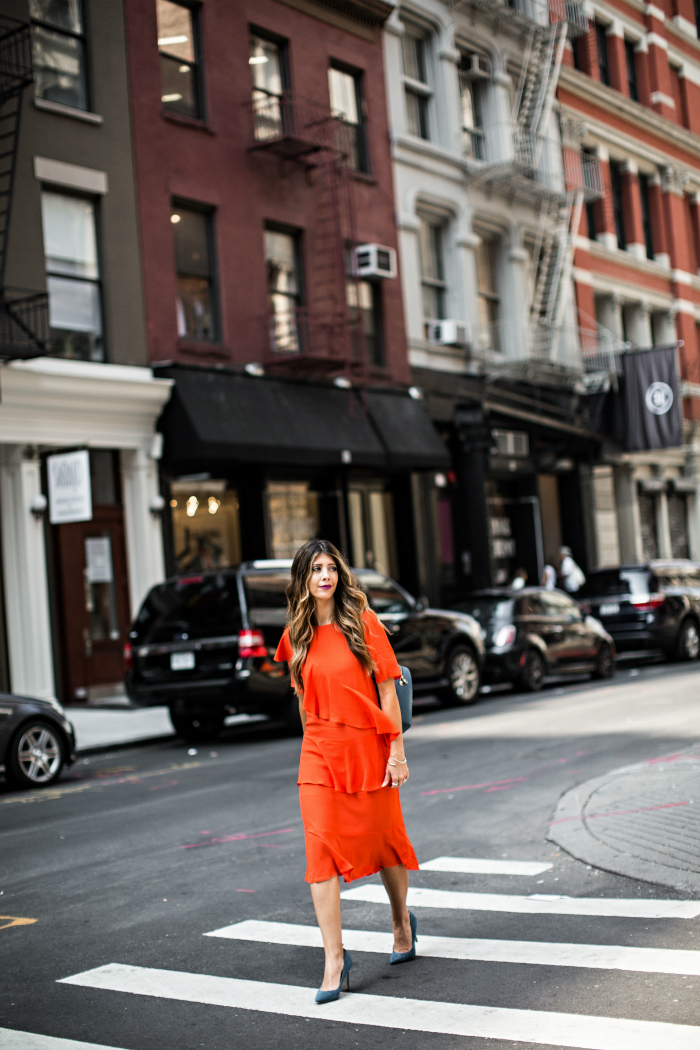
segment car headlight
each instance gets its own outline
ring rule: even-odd
[[[513,625],[504,625],[498,629],[494,636],[493,643],[495,647],[503,647],[513,643],[516,636],[516,627]]]

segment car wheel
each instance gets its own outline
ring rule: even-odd
[[[21,727],[10,746],[7,764],[9,778],[13,784],[19,787],[38,787],[52,785],[59,778],[64,762],[64,746],[59,732],[47,722],[37,720]]]
[[[473,650],[465,645],[458,645],[450,653],[447,660],[446,675],[448,682],[448,696],[451,703],[462,706],[470,705],[476,701],[481,683],[481,675],[478,663]]]
[[[224,714],[220,712],[189,714],[185,712],[177,712],[170,709],[170,718],[175,732],[187,742],[197,742],[215,738],[224,727]]]
[[[676,659],[683,661],[690,661],[697,660],[700,653],[700,631],[696,622],[691,619],[686,619],[682,625],[679,634],[676,647]]]
[[[597,679],[604,679],[612,677],[615,673],[616,669],[616,658],[609,644],[605,642],[601,644],[596,661],[595,669],[592,676]]]
[[[546,669],[545,661],[541,653],[536,649],[530,649],[527,653],[524,665],[520,675],[520,687],[529,692],[539,691],[543,686]]]

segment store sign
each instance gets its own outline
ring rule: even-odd
[[[675,344],[667,347],[659,347],[646,351],[627,352],[624,356],[624,403],[626,428],[625,446],[628,451],[657,449],[681,446],[683,442],[677,367],[677,353]]]
[[[60,524],[92,520],[92,508],[89,454],[87,450],[53,455],[47,458],[49,501],[49,516],[51,524]]]

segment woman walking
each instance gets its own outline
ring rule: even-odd
[[[415,958],[416,918],[407,908],[408,871],[419,867],[404,827],[398,789],[410,776],[404,754],[400,710],[394,682],[402,675],[385,632],[338,550],[326,540],[311,540],[295,554],[288,591],[288,623],[274,659],[289,662],[292,683],[298,695],[304,733],[298,781],[307,857],[307,876],[325,951],[324,979],[315,999],[320,1004],[338,999],[344,981],[348,986],[352,959],[342,946],[339,875],[347,882],[379,872],[391,903],[394,938],[393,965]]]

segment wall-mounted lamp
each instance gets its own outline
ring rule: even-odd
[[[165,500],[163,496],[159,494],[155,494],[151,499],[149,503],[149,508],[151,515],[155,518],[161,518],[165,505]]]
[[[39,521],[42,519],[46,512],[48,504],[46,496],[42,493],[39,493],[33,497],[30,506],[30,510],[35,520]]]

